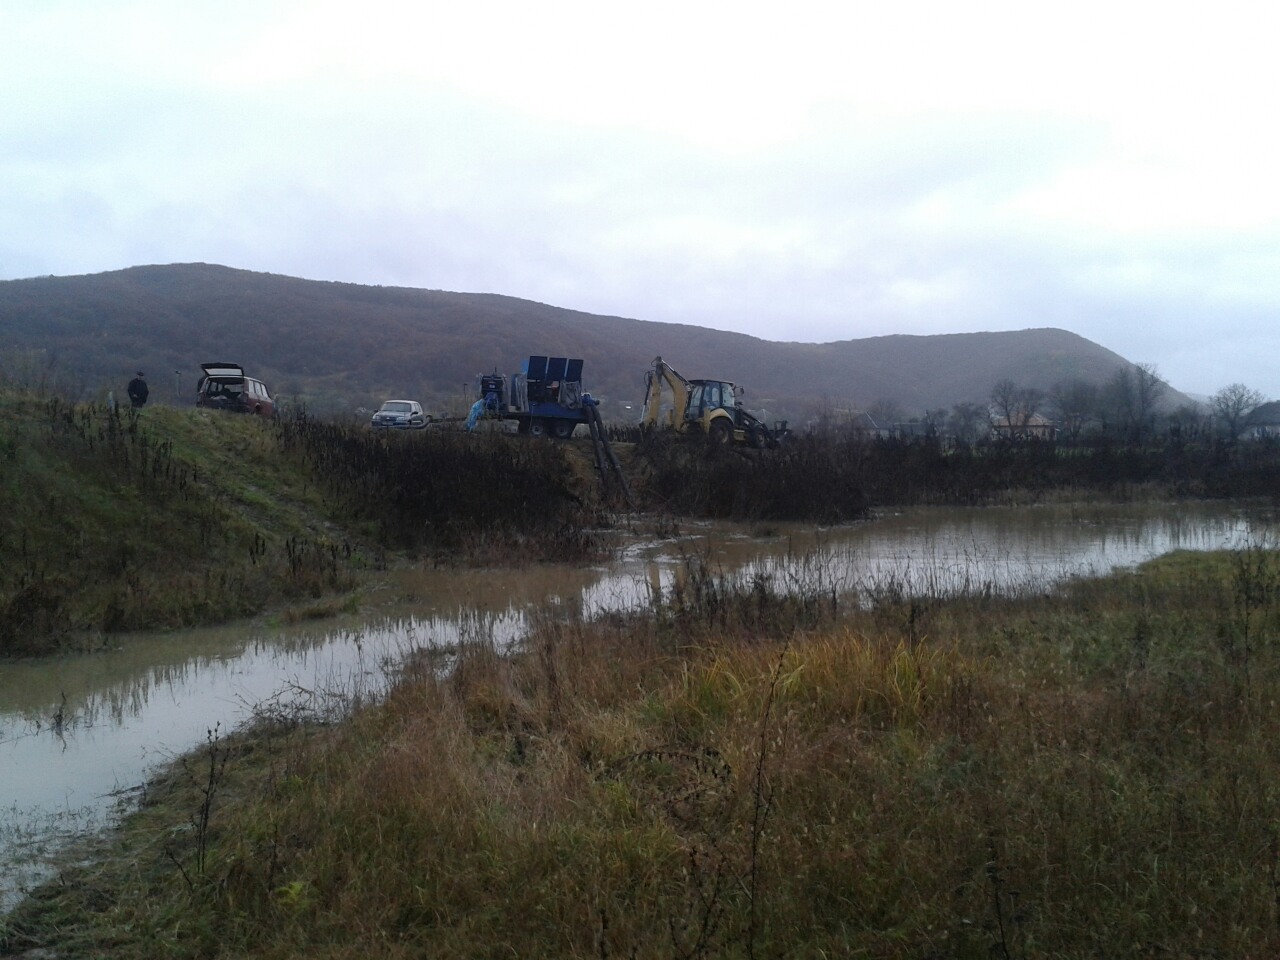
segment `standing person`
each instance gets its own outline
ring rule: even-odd
[[[143,371],[138,371],[135,378],[129,382],[127,391],[134,408],[140,408],[146,403],[149,393],[149,389],[145,381]]]

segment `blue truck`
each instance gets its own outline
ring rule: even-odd
[[[477,381],[479,397],[473,405],[467,423],[467,430],[473,430],[480,419],[489,418],[516,421],[518,433],[538,437],[547,436],[562,439],[570,438],[578,425],[591,423],[595,400],[582,390],[583,359],[562,357],[530,356],[524,361],[521,370],[510,377],[497,373],[481,374]]]

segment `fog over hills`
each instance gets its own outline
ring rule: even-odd
[[[430,404],[460,406],[481,372],[513,373],[528,354],[582,357],[585,389],[604,399],[606,417],[638,416],[645,370],[658,354],[687,377],[724,378],[745,386],[747,407],[798,420],[821,409],[860,410],[888,400],[909,414],[987,399],[994,384],[1003,379],[1047,391],[1054,383],[1077,378],[1100,385],[1130,361],[1066,330],[1050,328],[926,336],[886,336],[818,344],[775,341],[699,327],[591,314],[506,296],[312,281],[204,264],[173,264],[70,277],[46,277],[0,282],[0,363],[45,366],[61,382],[87,393],[122,387],[136,369],[146,370],[156,399],[189,401],[201,361],[237,361],[285,398],[302,400],[314,409],[337,412],[367,408],[390,396],[416,397]],[[1173,403],[1187,399],[1171,389]]]

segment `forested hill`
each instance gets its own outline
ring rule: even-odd
[[[658,354],[688,377],[727,378],[745,386],[747,407],[797,419],[819,408],[864,409],[879,401],[892,401],[909,414],[987,398],[997,380],[1043,389],[1073,377],[1100,384],[1129,361],[1089,340],[1059,329],[924,336],[889,336],[819,344],[776,342],[698,327],[590,314],[505,296],[312,281],[205,264],[174,264],[71,277],[47,277],[0,282],[0,340],[9,362],[39,363],[61,382],[86,393],[123,385],[136,369],[146,370],[157,399],[189,399],[202,361],[240,362],[284,398],[304,400],[315,409],[339,411],[374,405],[388,396],[413,396],[437,406],[457,405],[481,372],[513,373],[530,353],[583,357],[585,388],[606,400],[605,414],[618,418],[642,400],[644,371]]]

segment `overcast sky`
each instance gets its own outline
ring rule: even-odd
[[[878,336],[1062,327],[1158,370],[1177,389],[1206,395],[1237,380],[1280,399],[1280,5],[1263,3],[940,1],[742,3],[476,2],[2,0],[0,25],[0,279],[92,273],[144,264],[200,261],[314,279],[505,294],[590,312],[735,330],[772,340],[829,341]]]

